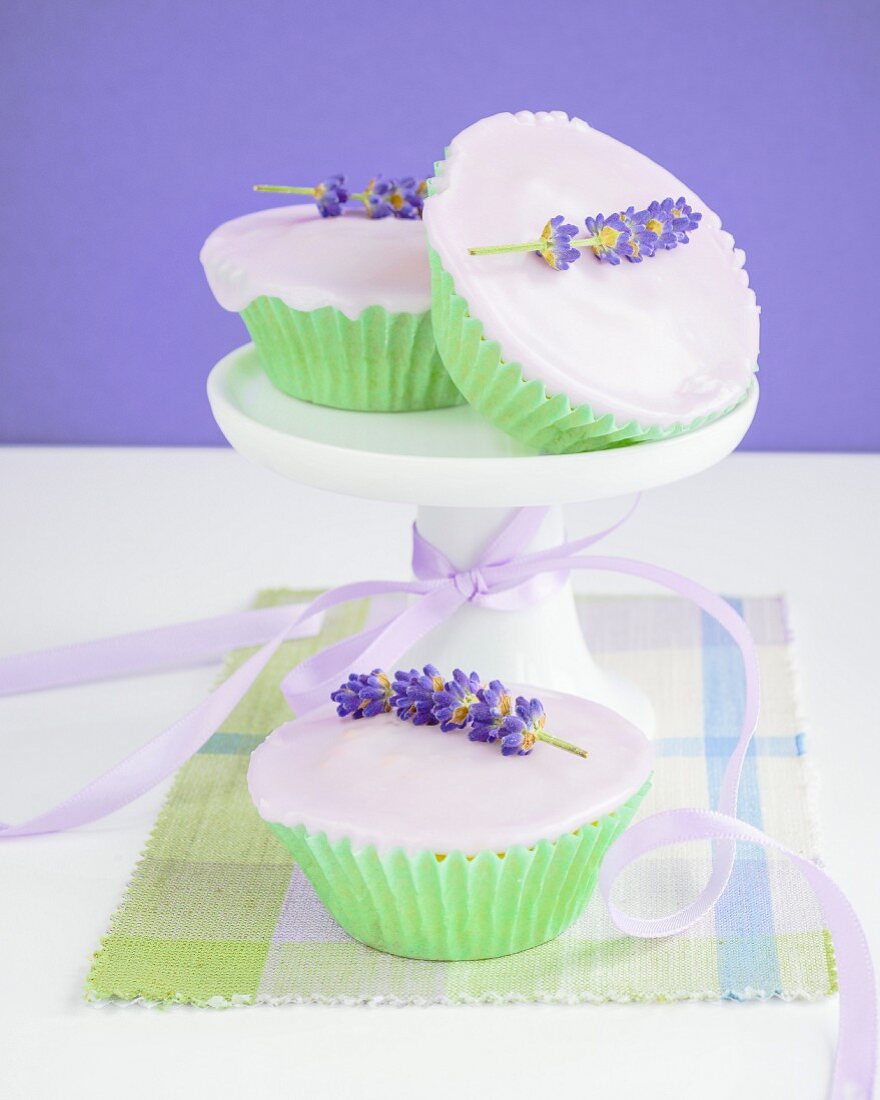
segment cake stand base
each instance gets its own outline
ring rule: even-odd
[[[569,455],[542,455],[524,447],[482,420],[469,406],[412,413],[363,413],[326,408],[301,402],[274,389],[264,374],[251,344],[221,359],[209,376],[208,396],[215,419],[232,446],[246,457],[302,484],[356,496],[418,505],[419,530],[461,570],[471,566],[514,508],[532,505],[553,506],[528,550],[541,550],[565,541],[561,504],[621,496],[676,481],[709,468],[732,452],[748,430],[758,402],[757,382],[741,405],[713,424],[670,439],[609,450]],[[654,726],[649,702],[639,689],[598,667],[581,632],[572,587],[568,583],[543,602],[515,611],[485,610],[468,603],[423,639],[397,664],[474,668],[484,676],[582,695],[611,707],[649,733]]]

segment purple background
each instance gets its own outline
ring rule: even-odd
[[[360,181],[375,173],[426,173],[448,139],[472,120],[500,110],[564,108],[642,150],[683,178],[716,209],[747,253],[750,275],[763,308],[762,406],[746,445],[754,449],[879,450],[880,373],[877,368],[878,151],[874,116],[880,99],[880,7],[875,0],[778,0],[717,4],[705,0],[525,3],[506,0],[380,4],[331,0],[323,4],[277,0],[3,0],[0,10],[0,136],[3,261],[0,267],[0,441],[27,443],[211,443],[220,441],[204,395],[205,378],[214,361],[246,339],[240,320],[215,305],[196,258],[205,235],[222,220],[268,204],[248,190],[255,181],[309,183],[337,169]]]

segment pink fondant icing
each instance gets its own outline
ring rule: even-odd
[[[465,732],[442,733],[438,727],[414,727],[389,714],[358,721],[338,718],[331,706],[278,729],[252,754],[248,775],[249,788],[260,815],[268,821],[325,833],[331,841],[348,837],[355,848],[372,844],[384,852],[399,847],[411,852],[426,849],[436,853],[502,851],[516,844],[530,845],[541,839],[554,839],[616,809],[641,787],[651,772],[652,752],[647,738],[618,714],[583,698],[522,687],[525,694],[540,694],[546,707],[548,732],[590,750],[586,760],[540,743],[529,757],[503,758],[497,746],[470,743]]]
[[[541,380],[551,395],[566,394],[573,404],[589,404],[598,415],[610,413],[619,421],[667,427],[723,411],[746,392],[758,359],[759,311],[744,268],[744,256],[706,203],[672,174],[632,148],[561,112],[523,113],[490,116],[465,129],[452,142],[423,216],[429,241],[489,339],[499,342],[505,360],[519,363],[527,380]],[[582,227],[584,218],[683,194],[704,217],[688,244],[640,263],[612,267],[587,252],[566,272],[556,272],[533,253],[470,257],[468,247],[535,240],[548,218],[560,214]]]
[[[372,220],[354,209],[337,218],[322,218],[313,205],[305,203],[263,210],[224,223],[207,238],[200,255],[208,281],[221,306],[238,313],[259,296],[277,297],[294,309],[307,311],[330,305],[354,320],[367,308],[378,304],[390,312],[422,313],[430,309],[430,275],[424,229],[420,221],[391,218]]]

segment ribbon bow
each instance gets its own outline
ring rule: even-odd
[[[806,877],[815,892],[834,943],[840,993],[839,1037],[830,1100],[868,1100],[873,1094],[876,1059],[876,995],[870,951],[859,921],[844,894],[821,868],[736,817],[741,770],[757,721],[759,705],[758,651],[743,619],[720,597],[686,577],[648,563],[618,557],[584,556],[582,552],[618,528],[632,512],[604,531],[544,551],[524,552],[548,511],[545,507],[518,509],[470,569],[458,570],[413,527],[413,581],[361,581],[327,591],[305,606],[274,608],[0,660],[0,695],[83,681],[197,659],[228,648],[270,639],[200,705],[152,741],[59,806],[17,826],[0,826],[0,840],[67,829],[103,817],[138,797],[172,773],[208,740],[286,639],[302,635],[308,623],[332,607],[356,598],[404,592],[420,597],[384,622],[314,654],[285,677],[281,690],[298,716],[327,701],[330,692],[352,668],[388,667],[421,638],[467,603],[500,610],[519,609],[548,596],[575,570],[611,571],[646,579],[688,598],[727,630],[741,650],[745,675],[745,701],[739,738],[727,764],[715,810],[681,809],[658,813],[629,827],[608,850],[598,880],[615,924],[627,934],[646,938],[678,934],[706,915],[725,891],[740,840],[784,853]],[[618,909],[611,898],[617,876],[640,856],[659,848],[694,840],[713,841],[713,868],[708,882],[695,900],[671,915],[652,919],[634,918]]]
[[[506,611],[520,609],[548,598],[569,578],[569,562],[553,564],[550,559],[563,553],[569,559],[606,537],[628,520],[638,503],[637,499],[625,515],[609,528],[551,550],[529,553],[525,552],[547,514],[547,507],[524,508],[517,510],[491,541],[474,565],[461,571],[413,525],[412,571],[416,579],[403,582],[358,582],[329,591],[311,606],[324,609],[339,602],[379,594],[412,594],[420,598],[382,623],[325,649],[295,667],[282,682],[281,688],[294,714],[301,715],[328,700],[330,692],[351,668],[369,669],[392,664],[418,641],[468,602],[480,608]]]

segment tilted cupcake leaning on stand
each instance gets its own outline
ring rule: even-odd
[[[249,790],[260,814],[293,855],[334,918],[352,937],[382,951],[414,958],[456,960],[498,957],[531,948],[560,934],[580,915],[594,890],[604,854],[631,819],[650,783],[651,747],[645,736],[616,713],[582,698],[542,691],[543,701],[457,670],[448,681],[431,665],[420,671],[354,674],[332,696],[336,705],[280,727],[252,754],[248,775]]]
[[[554,453],[576,452],[663,438],[696,428],[725,414],[746,397],[757,369],[759,313],[744,267],[744,256],[708,206],[669,172],[626,145],[561,112],[499,114],[473,124],[453,139],[430,187],[423,215],[432,254],[434,331],[444,363],[464,396],[490,421],[526,444]]]
[[[213,293],[222,307],[242,315],[267,375],[278,389],[302,400],[339,408],[366,411],[399,411],[440,408],[463,401],[441,361],[434,342],[430,314],[430,274],[422,216],[424,182],[374,178],[362,192],[351,193],[342,176],[334,176],[313,187],[258,185],[256,190],[311,197],[315,202],[268,209],[229,221],[210,234],[201,251],[201,260]]]

